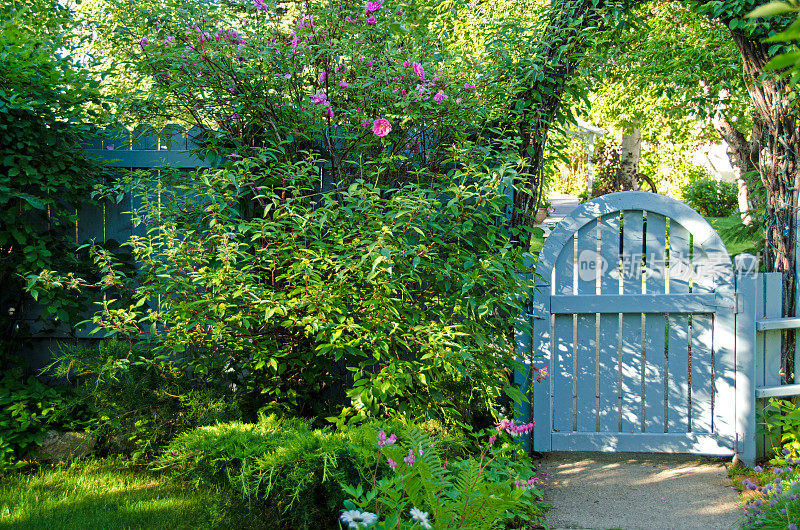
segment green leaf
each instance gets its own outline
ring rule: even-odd
[[[747,18],[766,17],[772,17],[788,13],[797,10],[784,2],[776,1],[758,7],[746,15]]]

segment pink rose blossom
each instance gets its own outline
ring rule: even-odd
[[[419,77],[423,79],[424,79],[425,75],[425,72],[423,67],[420,63],[414,62],[413,61],[412,66],[415,74]]]
[[[372,128],[374,134],[381,137],[385,137],[391,132],[392,128],[390,122],[384,118],[377,118],[374,122]]]
[[[374,2],[370,1],[366,2],[365,11],[367,14],[378,11],[379,10],[383,7],[382,4],[382,0],[380,1],[376,1]]]

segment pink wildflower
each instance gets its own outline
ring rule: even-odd
[[[490,436],[489,439],[488,444],[491,446],[493,446],[496,440],[496,436],[492,435],[494,436]]]
[[[465,90],[470,90],[475,89],[476,85],[472,83],[466,82],[463,86]]]
[[[357,21],[353,17],[349,15],[347,16],[346,17],[346,21],[353,23]]]
[[[423,67],[420,63],[414,62],[413,61],[412,66],[415,74],[419,77],[423,79],[424,79],[425,75],[425,72]]]
[[[403,11],[399,10],[396,13],[397,16],[401,16],[403,15]]]
[[[320,85],[324,84],[327,79],[327,71],[323,71],[319,76],[318,78],[318,82]]]
[[[391,132],[392,128],[390,122],[384,118],[377,118],[374,122],[372,128],[374,134],[381,137],[385,137]]]
[[[376,24],[377,21],[375,17],[373,16],[371,16],[366,19],[366,23],[368,26],[372,26]]]
[[[534,367],[534,368],[537,372],[537,374],[536,381],[540,383],[544,381],[547,378],[548,374],[548,368],[546,367],[538,368]]]
[[[396,462],[390,458],[388,458],[388,464],[392,470],[396,469],[398,465],[397,462]]]
[[[404,462],[408,465],[411,466],[414,464],[415,460],[414,453],[412,449],[409,449],[408,454],[409,455],[404,458]]]
[[[167,45],[174,45],[174,41],[175,37],[173,36],[167,36],[164,40],[164,44]]]
[[[327,102],[327,96],[323,93],[319,92],[311,96],[311,101],[316,104],[323,104]]]
[[[348,86],[348,82],[347,84],[346,80],[342,79],[339,84],[341,88],[347,88]]]
[[[444,92],[440,90],[433,97],[434,101],[438,103],[440,103],[449,97],[444,93]]]
[[[258,10],[262,10],[266,12],[268,9],[267,5],[265,4],[263,0],[253,0],[253,4],[256,9]]]
[[[235,120],[233,121],[237,121],[241,120],[241,116],[237,113],[233,113],[231,116],[231,119]]]
[[[404,60],[406,61],[403,61],[402,65],[404,68],[408,68],[410,65],[409,61],[408,60]]]
[[[147,46],[148,46],[149,41],[147,37],[142,37],[142,38],[139,42],[140,47],[143,52],[145,48]]]
[[[326,113],[328,117],[333,117],[334,113],[331,105],[327,105],[327,108]]]

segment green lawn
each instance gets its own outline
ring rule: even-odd
[[[70,465],[45,467],[34,473],[17,472],[0,477],[0,528],[36,529],[157,528],[237,528],[254,526],[253,522],[231,520],[231,515],[238,511],[226,505],[226,497],[211,490],[171,480],[165,475],[138,468],[113,460],[91,460]]]

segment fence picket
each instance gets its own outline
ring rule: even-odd
[[[621,432],[641,432],[642,360],[642,316],[638,314],[623,314],[622,319],[621,364],[621,390],[622,394],[621,413]],[[643,211],[624,211],[623,216],[622,240],[623,294],[642,294],[641,267],[641,257],[643,249]]]
[[[576,430],[580,432],[595,432],[597,428],[597,317],[595,313],[581,313],[576,317]],[[577,293],[595,295],[597,290],[597,278],[600,267],[597,250],[598,225],[596,221],[592,221],[580,229],[577,236],[578,247],[577,274]]]
[[[619,363],[620,347],[620,315],[611,313],[599,315],[598,351],[599,397],[598,402],[599,432],[618,432],[620,425],[620,367]],[[616,295],[620,294],[620,224],[619,213],[601,218],[599,229],[601,262],[608,267],[601,275],[601,294]]]
[[[689,359],[689,316],[682,314],[670,314],[668,320],[669,335],[668,340],[667,368],[668,432],[689,432],[689,396],[688,381]],[[680,294],[689,293],[690,270],[690,239],[688,231],[677,222],[670,222],[669,245],[669,294]]]
[[[665,424],[664,420],[665,404],[664,370],[665,366],[665,319],[663,314],[647,314],[645,318],[645,337],[644,376],[645,432],[665,432]],[[646,256],[645,289],[648,294],[665,294],[665,268],[666,222],[664,216],[649,211],[646,220]]]

